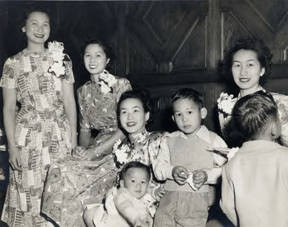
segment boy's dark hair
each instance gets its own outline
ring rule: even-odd
[[[221,72],[227,81],[234,84],[232,72],[232,67],[234,54],[238,51],[242,49],[245,50],[250,50],[254,51],[257,55],[257,58],[260,63],[261,67],[265,67],[265,72],[263,76],[260,77],[260,78],[259,82],[262,86],[271,72],[271,67],[272,61],[271,63],[272,55],[270,49],[265,45],[263,41],[258,39],[252,38],[242,38],[244,39],[239,39],[229,50],[226,54],[222,64],[221,67]]]
[[[117,104],[117,116],[121,115],[120,114],[120,106],[123,101],[129,98],[134,98],[140,100],[143,106],[145,114],[146,113],[151,111],[151,101],[149,92],[145,90],[135,89],[137,90],[130,90],[125,92],[121,95]]]
[[[253,94],[247,95],[242,98],[238,100],[233,109],[232,117],[235,125],[243,137],[243,140],[246,141],[255,139],[262,131],[271,120],[276,121],[278,116],[277,113],[277,105],[274,100],[271,94],[261,91],[260,91]]]
[[[199,110],[200,109],[204,107],[204,100],[203,95],[199,92],[191,88],[183,88],[178,90],[172,95],[171,100],[171,104],[173,107],[173,103],[180,99],[188,99],[193,101],[199,106]]]
[[[151,177],[150,167],[138,161],[132,161],[127,163],[122,167],[122,169],[120,173],[120,180],[123,180],[126,174],[129,169],[133,168],[144,169],[142,170],[146,171],[148,178],[149,181]]]

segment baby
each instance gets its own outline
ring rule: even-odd
[[[137,161],[133,161],[126,164],[122,169],[120,173],[120,188],[113,187],[107,194],[106,197],[105,204],[99,206],[96,211],[93,220],[95,227],[101,227],[152,227],[153,223],[153,218],[156,210],[155,209],[154,200],[151,195],[147,192],[151,176],[150,170],[148,166]]]

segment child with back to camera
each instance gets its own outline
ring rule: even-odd
[[[127,227],[131,226],[144,227],[148,227],[152,226],[152,218],[155,213],[155,207],[152,203],[156,202],[148,192],[148,188],[151,176],[150,168],[146,165],[137,161],[127,162],[122,169],[120,173],[120,188],[113,187],[107,194],[105,205],[98,206],[93,219],[94,225],[97,227]]]
[[[267,227],[274,226],[281,227],[288,226],[288,219],[287,215],[288,203],[288,149],[275,142],[281,135],[281,125],[278,114],[277,105],[272,96],[264,92],[260,91],[241,98],[236,104],[233,110],[232,117],[240,133],[243,134],[244,142],[239,151],[227,164],[223,169],[222,184],[221,208],[234,225],[244,227],[256,226]]]
[[[218,154],[210,152],[211,147],[226,147],[226,143],[215,133],[209,130],[202,124],[202,120],[206,117],[207,111],[203,103],[203,96],[198,92],[189,88],[184,88],[177,91],[172,97],[173,118],[179,130],[168,135],[163,141],[156,161],[153,168],[156,177],[160,180],[166,180],[164,187],[166,192],[160,201],[159,207],[156,212],[154,222],[154,227],[171,226],[205,226],[208,218],[208,210],[212,203],[214,195],[214,189],[208,184],[216,184],[221,174],[221,166],[225,163],[226,159]]]

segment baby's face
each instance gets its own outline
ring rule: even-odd
[[[149,178],[147,173],[144,169],[138,168],[131,168],[129,169],[128,169],[124,177],[123,181],[123,185],[132,195],[138,199],[142,198],[145,194],[146,194],[149,183]]]

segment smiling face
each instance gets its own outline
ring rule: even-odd
[[[90,74],[92,75],[96,75],[102,73],[111,59],[107,58],[106,54],[103,49],[101,45],[94,43],[96,44],[91,43],[93,44],[88,44],[85,49],[84,56],[84,63],[85,67]]]
[[[125,174],[124,179],[120,181],[120,185],[128,190],[135,198],[139,199],[143,197],[146,194],[149,183],[149,177],[147,171],[141,168],[136,168],[131,167],[133,168],[129,168]]]
[[[24,27],[22,27],[22,31],[26,33],[28,43],[39,44],[44,44],[47,40],[49,38],[50,32],[50,23],[49,18],[47,14],[43,12],[33,11],[35,12],[30,13],[27,19]]]
[[[200,128],[202,121],[206,116],[208,111],[204,108],[200,108],[193,100],[186,98],[183,99],[180,99],[176,100],[173,104],[173,114],[172,118],[175,122],[179,130],[185,133],[185,134],[189,134],[193,133]]]
[[[139,99],[135,98],[128,98],[124,100],[120,103],[119,110],[119,114],[120,123],[123,128],[127,133],[131,135],[136,134],[144,130],[146,122],[149,118],[149,112],[145,114],[144,108],[142,103]]]
[[[232,72],[234,81],[241,91],[245,93],[246,94],[244,95],[253,93],[259,90],[259,83],[260,77],[264,75],[265,71],[265,68],[261,66],[261,65],[258,59],[257,54],[255,51],[251,50],[247,50],[241,49],[236,52],[233,57],[232,66]]]

